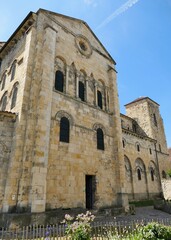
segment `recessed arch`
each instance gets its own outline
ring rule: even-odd
[[[93,130],[96,131],[97,131],[98,128],[101,128],[102,129],[104,134],[106,135],[106,131],[104,126],[100,123],[95,123],[93,126]]]
[[[12,64],[9,72],[11,75],[10,81],[12,81],[15,77],[16,72],[16,68],[17,60],[15,59]]]
[[[104,88],[105,84],[104,80],[100,79],[98,79],[98,81]]]
[[[125,154],[124,156],[125,168],[127,172],[132,173],[132,168],[131,163],[129,159]]]
[[[80,74],[85,77],[87,76],[87,74],[85,70],[84,69],[80,69]]]
[[[1,111],[5,111],[6,110],[7,102],[8,92],[6,91],[3,95],[0,101],[0,109]]]
[[[13,86],[12,90],[10,94],[11,98],[11,109],[13,109],[15,107],[17,99],[18,92],[19,84],[17,81]]]
[[[71,126],[72,125],[74,124],[73,117],[68,113],[65,111],[61,110],[57,112],[55,116],[55,119],[60,122],[61,118],[64,117],[66,117],[69,121]]]
[[[144,173],[146,171],[146,167],[142,159],[141,158],[137,158],[135,162],[135,167],[137,170],[137,167],[140,167]]]
[[[146,168],[144,163],[142,159],[141,158],[137,158],[135,162],[135,172],[136,170],[138,180],[142,180],[142,176],[144,175],[146,180]]]

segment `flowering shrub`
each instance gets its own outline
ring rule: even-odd
[[[86,214],[78,214],[75,219],[68,214],[65,215],[65,218],[62,223],[66,224],[66,233],[69,238],[69,239],[74,240],[90,240],[91,238],[91,228],[90,223],[94,220],[95,216],[90,213],[92,212],[87,211]]]

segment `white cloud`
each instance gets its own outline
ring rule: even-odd
[[[140,0],[129,0],[124,4],[120,6],[122,7],[120,7],[114,11],[111,15],[106,18],[97,28],[98,29],[102,27],[103,27],[114,19],[114,18],[128,10],[130,8]],[[88,0],[86,1],[90,1],[92,0]]]
[[[84,3],[87,5],[93,5],[91,6],[96,7],[97,6],[97,2],[94,0],[84,0]]]
[[[90,5],[95,1],[93,0],[84,0],[84,3],[88,5]]]

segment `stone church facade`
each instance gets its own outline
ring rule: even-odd
[[[170,167],[162,119],[159,110],[159,105],[148,97],[138,99],[126,105],[126,115],[120,114],[117,86],[117,74],[115,67],[116,63],[85,22],[41,9],[36,13],[30,12],[6,43],[1,43],[0,56],[0,143],[0,159],[1,163],[0,176],[0,206],[1,212],[13,212],[17,211],[36,212],[60,208],[81,208],[124,207],[128,205],[128,200],[139,199],[147,199],[161,196],[161,179]]]

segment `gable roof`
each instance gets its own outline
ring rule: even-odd
[[[160,105],[159,104],[150,98],[148,97],[140,97],[131,102],[124,105],[124,106],[128,106],[134,103],[145,100],[149,100],[158,105],[159,107]]]
[[[40,8],[37,12],[37,14],[40,12],[47,14],[47,13],[52,14],[56,16],[57,16],[67,19],[80,23],[81,23],[87,27],[87,28],[98,42],[103,49],[111,60],[112,60],[113,64],[117,65],[116,64],[116,62],[115,61],[103,45],[95,34],[89,26],[84,20],[79,19],[65,15],[61,14],[51,11]]]
[[[0,49],[0,58],[2,54],[2,53],[9,44],[10,44],[11,48],[15,43],[16,41],[21,35],[19,33],[22,28],[25,28],[25,32],[26,30],[26,25],[28,25],[28,29],[30,25],[31,27],[32,22],[34,19],[34,15],[38,15],[40,11],[41,12],[47,15],[48,14],[52,14],[56,16],[63,17],[63,18],[78,22],[84,24],[88,29],[94,37],[95,38],[106,53],[113,63],[113,64],[117,64],[116,63],[109,53],[94,33],[86,22],[80,19],[79,19],[64,15],[51,11],[43,9],[40,8],[36,13],[32,12],[29,13],[26,17],[21,23],[11,36],[7,41]],[[29,20],[31,20],[30,24],[29,25]]]

